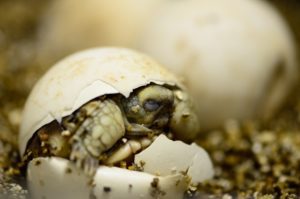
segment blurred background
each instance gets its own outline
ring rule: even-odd
[[[19,187],[18,183],[22,176],[18,166],[20,161],[17,139],[23,105],[30,91],[37,80],[51,65],[67,55],[76,51],[90,47],[103,46],[123,46],[151,52],[152,51],[140,44],[142,39],[151,40],[151,35],[143,38],[144,31],[154,23],[155,16],[159,17],[166,7],[171,7],[179,1],[171,0],[136,0],[87,1],[83,3],[77,0],[50,1],[28,0],[0,0],[0,191],[4,190],[8,193],[15,193],[18,198],[26,197],[26,188]],[[294,81],[283,88],[285,97],[280,98],[280,105],[266,117],[255,113],[244,114],[249,109],[240,109],[244,113],[231,116],[212,125],[204,126],[203,133],[197,142],[208,151],[215,165],[216,175],[214,179],[201,185],[195,197],[211,195],[217,198],[230,197],[300,198],[300,94],[299,79],[294,76],[290,76]],[[268,2],[281,14],[292,34],[292,45],[299,49],[300,39],[300,2],[296,0],[269,0]],[[261,109],[265,108],[256,104],[266,102],[267,98],[258,97],[260,101],[249,101]],[[275,34],[271,27],[269,33],[270,37]],[[261,80],[253,79],[249,81],[258,82]],[[241,108],[249,105],[242,103]],[[298,74],[297,70],[293,70],[293,74]],[[248,99],[242,98],[244,103]],[[266,25],[266,31],[270,28]],[[217,115],[214,111],[211,115]],[[250,59],[255,60],[256,56]],[[195,91],[192,87],[191,92]],[[299,68],[298,64],[295,68]]]

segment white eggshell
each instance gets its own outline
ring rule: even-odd
[[[151,83],[175,85],[182,87],[176,77],[147,56],[131,50],[119,48],[97,48],[77,53],[68,57],[52,67],[37,83],[33,89],[25,105],[20,131],[19,141],[21,155],[24,152],[27,142],[32,136],[35,131],[44,125],[54,120],[60,121],[62,117],[69,115],[83,104],[96,97],[107,94],[116,93],[120,93],[126,97],[136,88]]]
[[[164,135],[160,135],[150,146],[135,156],[135,163],[139,164],[141,161],[145,163],[143,167],[145,172],[153,174],[158,174],[164,176],[166,175],[177,174],[184,172],[191,178],[191,182],[196,184],[205,180],[212,178],[214,173],[212,163],[206,151],[194,143],[190,145],[185,144],[181,141],[173,141],[169,139]]]
[[[152,56],[184,78],[188,88],[198,104],[198,115],[203,129],[214,127],[222,124],[227,118],[246,119],[259,115],[264,118],[270,117],[279,107],[295,81],[297,72],[294,43],[288,27],[277,11],[264,1],[258,0],[186,0],[184,1],[171,1],[166,4],[147,26],[141,37],[138,48]]]
[[[124,46],[128,47],[133,46],[139,33],[147,23],[145,22],[152,16],[153,16],[157,7],[163,0],[83,0],[56,0],[51,2],[46,10],[45,16],[41,22],[38,32],[39,38],[37,42],[39,56],[45,57],[51,61],[55,60],[75,51],[98,46]]]
[[[89,185],[89,179],[80,171],[76,168],[74,164],[67,160],[60,158],[57,157],[53,158],[37,158],[33,160],[28,164],[27,173],[27,182],[30,193],[30,198],[34,199],[38,199],[42,198],[47,199],[57,198],[74,199],[80,199],[89,198],[89,195],[92,189],[91,185]]]
[[[99,166],[93,179],[93,183],[79,170],[69,160],[57,157],[45,158],[36,158],[29,163],[27,171],[27,180],[30,193],[30,197],[34,199],[39,198],[74,198],[87,199],[92,195],[98,198],[116,199],[121,198],[127,199],[136,198],[150,199],[154,198],[171,199],[182,199],[190,184],[202,182],[213,177],[213,173],[212,164],[206,152],[201,148],[193,144],[188,145],[178,141],[172,141],[161,134],[147,149],[136,156],[135,161],[138,164],[141,160],[145,161],[144,172],[133,171],[115,167]],[[185,174],[179,171],[185,171]]]
[[[104,198],[117,199],[122,198],[126,199],[135,198],[151,199],[159,196],[165,199],[182,199],[184,192],[188,186],[187,180],[184,176],[179,174],[159,177],[151,174],[113,167],[101,166],[98,168],[93,180],[92,184],[84,174],[79,170],[69,161],[65,159],[57,157],[53,157],[51,158],[37,158],[29,163],[27,173],[27,181],[30,192],[30,198],[34,199],[41,198],[49,199],[53,198],[62,199],[68,198],[81,199],[89,199],[92,194],[98,198]],[[155,189],[150,185],[157,178],[158,180],[158,185],[160,193],[155,192]],[[105,187],[110,190],[105,191]]]
[[[167,199],[183,199],[184,192],[187,188],[187,181],[183,175],[177,174],[178,175],[160,176],[160,177],[143,172],[132,171],[115,167],[110,168],[102,166],[97,170],[97,172],[94,179],[95,181],[94,195],[98,198],[117,199],[121,198],[128,199],[134,198],[139,199],[139,198],[146,199],[158,198]],[[158,189],[154,188],[152,184],[156,178],[158,181]],[[104,191],[105,187],[109,187],[111,191],[107,192]]]

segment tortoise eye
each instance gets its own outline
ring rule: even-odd
[[[151,100],[147,100],[144,104],[145,105],[143,105],[146,110],[147,111],[151,111],[149,112],[155,111],[160,107],[160,103],[154,100],[150,99]]]

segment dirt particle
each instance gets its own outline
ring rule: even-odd
[[[111,187],[105,186],[104,185],[103,190],[106,194],[107,193],[111,192]]]
[[[159,183],[159,179],[157,178],[153,178],[153,181],[151,183],[151,187],[156,188],[158,187]]]
[[[155,177],[157,178],[153,178],[152,182],[149,184],[151,185],[150,194],[153,198],[161,198],[162,195],[163,197],[166,193],[165,191],[161,190],[161,188],[159,186],[159,178]]]
[[[66,173],[68,174],[72,173],[72,169],[68,167],[67,169],[66,167]]]
[[[36,160],[34,164],[37,166],[41,164],[41,161],[40,160]]]

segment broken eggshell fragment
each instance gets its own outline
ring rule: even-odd
[[[30,162],[28,168],[28,184],[32,198],[88,198],[93,195],[96,198],[159,198],[182,199],[185,192],[191,183],[198,183],[213,177],[212,163],[204,150],[195,144],[189,145],[179,141],[171,141],[165,135],[160,135],[150,146],[147,152],[136,155],[135,162],[138,164],[141,160],[145,161],[144,172],[135,171],[114,167],[100,166],[97,170],[92,183],[89,184],[88,178],[69,161],[58,157],[44,158],[37,158]],[[187,169],[187,173],[181,172],[174,172],[174,166],[176,166],[178,171],[182,169]],[[169,150],[156,150],[161,148],[172,149],[171,154]],[[153,174],[153,171],[159,171],[160,175]],[[153,164],[155,158],[159,163]]]
[[[181,173],[185,173],[191,180],[191,184],[196,184],[206,179],[212,178],[214,172],[213,171],[212,163],[206,151],[194,143],[190,145],[186,144],[181,141],[173,141],[169,139],[164,135],[160,135],[150,146],[135,156],[135,163],[143,162],[144,164],[143,168],[145,172],[153,174],[158,174],[163,176],[168,175]]]
[[[85,103],[97,97],[108,94],[119,93],[126,97],[135,89],[148,84],[153,83],[164,85],[183,87],[175,76],[147,56],[131,50],[119,48],[96,48],[77,53],[68,57],[55,65],[41,78],[32,91],[25,105],[20,131],[19,142],[21,155],[24,153],[27,143],[36,131],[44,125],[56,120],[60,122],[63,117],[69,115]]]

